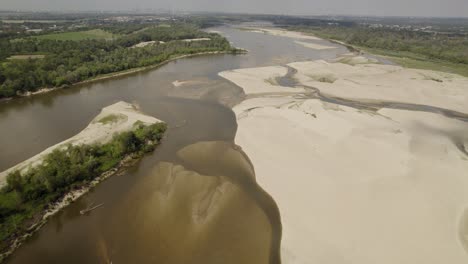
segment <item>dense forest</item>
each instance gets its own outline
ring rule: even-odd
[[[137,126],[135,130],[118,134],[108,143],[101,145],[92,145],[70,146],[66,149],[56,150],[47,156],[42,164],[29,170],[25,173],[13,172],[7,176],[7,186],[0,190],[0,237],[0,253],[7,249],[11,241],[16,235],[24,233],[34,220],[41,216],[42,211],[51,203],[55,201],[71,190],[78,188],[88,183],[103,173],[115,167],[128,155],[140,156],[147,152],[152,151],[162,138],[166,128],[165,123],[158,123],[153,125],[147,126],[141,124]]]
[[[303,27],[305,26],[293,27],[294,29],[315,34],[321,37],[331,39],[338,40],[355,46],[376,49],[413,54],[422,59],[435,59],[455,63],[468,65],[468,36],[454,33],[448,34],[437,32],[428,32],[402,29],[380,28],[373,28],[365,26],[355,26],[341,26]]]
[[[105,74],[156,64],[179,55],[216,51],[237,52],[225,38],[217,34],[205,32],[190,24],[174,23],[163,26],[147,26],[137,25],[103,26],[106,31],[114,33],[120,37],[112,41],[100,39],[87,39],[78,41],[47,39],[35,37],[16,38],[8,37],[0,39],[0,97],[10,97],[23,93],[47,87],[62,87]],[[35,54],[46,55],[40,59],[11,59],[13,55],[33,55]],[[156,44],[138,48],[132,48],[135,44],[148,41],[156,41]],[[206,41],[195,41],[191,42],[182,40],[195,38],[210,38]]]

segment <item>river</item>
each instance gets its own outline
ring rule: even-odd
[[[13,254],[7,263],[280,263],[281,222],[278,209],[273,199],[256,184],[254,169],[248,158],[234,142],[237,125],[231,107],[242,100],[244,95],[240,88],[217,76],[219,72],[232,69],[276,65],[312,59],[329,59],[347,51],[344,47],[328,50],[313,50],[294,43],[294,39],[250,32],[228,27],[212,28],[227,37],[235,46],[250,50],[246,55],[214,55],[181,59],[149,71],[7,102],[0,103],[0,147],[0,170],[4,170],[81,131],[104,107],[121,100],[137,104],[143,112],[168,122],[169,127],[166,138],[156,151],[128,170],[105,181],[79,200],[49,220],[47,224]],[[91,205],[104,203],[102,207],[82,217],[78,211]],[[174,81],[187,82],[179,86],[172,85]]]

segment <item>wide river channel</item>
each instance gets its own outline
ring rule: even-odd
[[[274,201],[255,181],[254,168],[248,158],[234,142],[237,127],[236,118],[231,108],[245,97],[240,88],[218,76],[219,72],[233,69],[286,64],[290,62],[317,59],[331,59],[347,50],[343,47],[320,51],[297,45],[294,39],[251,32],[228,27],[212,28],[226,37],[236,46],[247,49],[250,53],[243,55],[215,55],[187,58],[169,63],[159,68],[122,77],[21,99],[0,103],[0,170],[4,170],[80,132],[105,107],[121,100],[138,105],[143,112],[165,121],[169,127],[166,137],[154,153],[146,156],[136,165],[102,183],[77,201],[50,219],[48,223],[9,258],[7,263],[230,263],[280,263],[281,224],[279,211]],[[79,211],[95,204],[104,205],[86,215],[80,215]]]

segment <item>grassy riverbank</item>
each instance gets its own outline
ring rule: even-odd
[[[399,64],[405,67],[440,71],[459,74],[464,76],[468,76],[468,40],[467,36],[461,35],[453,35],[386,29],[372,29],[361,26],[347,27],[334,26],[332,27],[314,27],[301,26],[297,27],[289,27],[288,29],[315,35],[322,38],[331,40],[341,42],[349,46],[352,50],[363,51],[382,56]]]
[[[7,176],[7,185],[0,190],[0,236],[1,241],[0,252],[4,253],[17,246],[17,240],[36,229],[43,221],[48,210],[57,210],[64,206],[57,208],[56,203],[62,201],[65,196],[70,193],[92,187],[92,182],[115,171],[127,163],[142,157],[145,153],[153,151],[162,138],[167,126],[163,123],[148,125],[137,122],[133,130],[116,134],[109,143],[97,145],[82,145],[74,146],[70,145],[64,149],[57,149],[45,157],[41,164],[24,172],[14,171]]]

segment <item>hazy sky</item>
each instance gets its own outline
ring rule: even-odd
[[[313,15],[320,14],[340,14],[367,15],[432,16],[449,16],[468,17],[468,0],[280,0],[160,0],[0,0],[0,10],[10,9],[33,10],[124,10],[157,8],[192,11],[212,11],[235,12],[290,14],[309,14]]]

